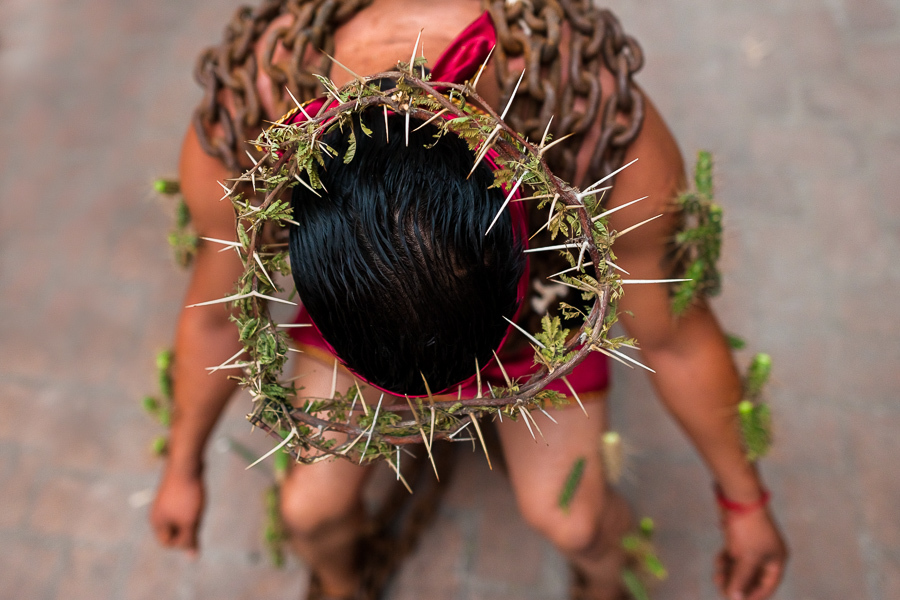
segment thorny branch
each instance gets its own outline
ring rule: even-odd
[[[605,220],[591,214],[600,207],[595,192],[582,193],[552,174],[544,155],[545,137],[538,146],[515,131],[468,84],[433,82],[415,75],[424,58],[397,69],[354,81],[339,89],[323,81],[330,95],[313,117],[295,124],[276,123],[254,142],[266,155],[234,183],[229,192],[238,215],[238,239],[245,268],[234,303],[241,340],[249,356],[241,383],[252,392],[255,404],[247,419],[283,443],[297,461],[308,463],[335,456],[361,461],[382,458],[392,460],[400,446],[424,442],[430,454],[430,440],[453,439],[481,416],[501,413],[508,418],[528,417],[526,411],[565,401],[560,394],[545,389],[548,383],[568,375],[591,351],[611,351],[632,340],[610,339],[606,335],[615,318],[615,303],[621,292],[621,279],[605,266],[614,259],[610,248],[616,234],[607,232]],[[575,272],[563,279],[595,301],[579,330],[573,336],[559,326],[559,320],[545,317],[542,335],[547,344],[534,345],[536,370],[526,382],[508,381],[506,387],[488,386],[489,396],[450,399],[428,397],[428,402],[389,403],[374,411],[366,406],[359,386],[330,398],[302,397],[292,384],[279,383],[290,346],[286,335],[275,327],[263,296],[272,296],[279,291],[268,275],[276,270],[286,274],[285,254],[263,244],[263,228],[270,222],[279,227],[291,222],[291,209],[281,196],[299,182],[314,190],[323,189],[315,174],[316,155],[331,150],[321,148],[321,137],[332,128],[346,122],[351,114],[376,106],[425,120],[431,119],[442,132],[451,131],[467,141],[480,160],[490,145],[496,149],[501,182],[511,186],[511,179],[528,186],[541,201],[538,208],[551,204],[550,224],[553,236],[564,232],[570,245],[581,249],[577,263],[567,247],[564,251]],[[248,182],[266,194],[258,205],[237,191],[239,184]],[[371,80],[391,78],[397,85],[384,91],[368,84]],[[471,427],[481,439],[479,426]],[[412,412],[412,419],[401,417]]]

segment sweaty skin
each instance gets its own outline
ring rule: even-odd
[[[615,598],[621,592],[618,572],[623,559],[618,542],[630,525],[625,502],[604,484],[598,445],[606,424],[602,393],[596,402],[587,403],[590,420],[576,407],[553,413],[560,425],[543,429],[551,448],[536,443],[520,424],[504,422],[498,429],[519,507],[526,521],[546,536],[587,575],[590,598]],[[620,307],[626,331],[640,342],[643,362],[658,372],[651,378],[661,400],[692,441],[727,498],[750,504],[760,498],[763,486],[755,467],[744,458],[735,409],[742,389],[728,346],[710,308],[701,302],[680,318],[672,317],[666,288],[661,285],[629,285]],[[182,310],[176,330],[174,374],[175,404],[168,457],[151,515],[152,528],[162,545],[197,553],[197,534],[204,506],[203,453],[211,431],[236,386],[220,372],[209,375],[203,368],[222,363],[241,349],[227,308],[220,304]],[[317,574],[326,594],[350,596],[358,583],[353,554],[363,525],[360,493],[370,470],[342,461],[293,468],[283,488],[282,511],[293,546]],[[668,278],[664,260],[666,244],[677,224],[667,204],[684,186],[684,168],[680,152],[663,120],[648,99],[646,121],[624,160],[641,159],[618,176],[608,204],[611,208],[649,194],[648,199],[611,216],[611,229],[620,230],[661,213],[665,215],[615,242],[616,262],[636,279]],[[426,56],[431,60],[484,10],[478,0],[439,1],[377,0],[335,33],[335,58],[357,73],[375,73],[408,58],[420,30]],[[716,562],[716,583],[725,597],[765,600],[779,584],[787,552],[768,507],[745,514],[721,514],[725,544]],[[180,166],[182,189],[199,236],[235,240],[234,215],[217,182],[233,176],[223,164],[204,153],[191,127],[184,138]],[[203,242],[198,250],[184,306],[229,295],[243,268],[235,254]],[[301,354],[297,367],[309,395],[329,393],[332,367]],[[573,462],[587,456],[583,480],[566,513],[557,506],[557,496]],[[478,92],[496,108],[499,94],[492,72],[482,76]],[[591,143],[596,143],[600,128],[595,128],[579,154],[577,183],[583,183]],[[270,120],[275,118],[264,72],[256,81]],[[336,67],[331,74],[339,86],[352,76]],[[601,73],[604,91],[614,88],[611,74]],[[338,385],[348,388],[352,380],[342,369]],[[276,48],[275,60],[285,52]]]

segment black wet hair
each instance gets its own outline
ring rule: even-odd
[[[350,145],[349,125],[326,134],[321,140],[338,152],[318,170],[327,192],[320,189],[321,198],[298,184],[292,194],[295,225],[290,229],[290,257],[293,276],[300,298],[321,333],[345,365],[371,383],[397,394],[426,394],[423,374],[432,392],[447,389],[474,374],[476,362],[484,367],[501,341],[517,308],[517,287],[524,270],[523,241],[514,236],[510,211],[506,208],[488,235],[484,234],[504,202],[504,193],[493,185],[493,171],[484,160],[468,179],[475,157],[465,142],[450,132],[435,142],[436,128],[432,123],[416,131],[423,121],[410,119],[408,147],[405,141],[405,116],[389,115],[387,137],[382,110],[368,110],[354,116],[355,154],[347,165],[343,162]],[[364,134],[360,120],[372,134]]]

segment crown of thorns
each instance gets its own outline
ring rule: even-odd
[[[601,206],[603,186],[618,170],[580,191],[552,174],[544,157],[547,150],[565,138],[549,141],[549,124],[540,142],[526,140],[503,121],[519,85],[500,115],[475,92],[484,64],[473,81],[464,84],[431,81],[424,68],[425,57],[414,57],[407,63],[399,62],[396,69],[364,78],[348,70],[355,78],[340,89],[327,78],[319,77],[328,97],[314,115],[294,99],[307,120],[291,124],[277,122],[254,142],[264,155],[230,187],[222,184],[237,213],[237,242],[213,240],[234,248],[243,260],[244,270],[234,295],[202,304],[231,302],[243,349],[237,354],[211,370],[240,368],[245,373],[238,380],[254,397],[249,421],[281,441],[269,454],[283,448],[299,462],[311,463],[334,456],[361,462],[384,458],[399,473],[401,447],[422,442],[430,456],[434,440],[479,441],[490,464],[478,419],[484,415],[523,420],[532,433],[541,430],[530,411],[539,410],[552,420],[544,408],[566,402],[565,396],[545,388],[552,380],[561,379],[584,411],[580,398],[565,377],[591,352],[600,352],[616,360],[638,363],[618,350],[623,346],[634,347],[633,340],[609,337],[623,283],[611,247],[615,239],[644,223],[616,232],[608,229],[606,216],[622,207],[604,211]],[[495,352],[505,386],[482,385],[478,364],[473,365],[477,379],[476,397],[463,397],[461,385],[455,398],[432,395],[425,380],[428,396],[390,405],[364,396],[359,382],[346,391],[336,389],[338,360],[329,397],[304,397],[293,381],[284,381],[282,371],[292,347],[284,328],[293,326],[274,323],[266,302],[292,303],[274,295],[282,290],[272,277],[273,271],[289,274],[286,245],[265,241],[262,230],[268,222],[280,226],[293,223],[290,203],[281,198],[287,189],[302,184],[317,194],[323,187],[317,175],[325,154],[335,152],[321,140],[327,132],[348,124],[351,137],[345,163],[353,159],[352,115],[374,106],[406,117],[408,139],[410,116],[436,125],[438,137],[450,131],[466,141],[475,154],[475,167],[494,148],[498,168],[494,176],[510,190],[500,211],[505,210],[517,190],[525,185],[531,195],[516,201],[535,201],[540,209],[549,208],[544,226],[554,239],[562,234],[566,242],[525,251],[561,251],[571,267],[551,276],[551,280],[579,291],[593,306],[586,312],[563,302],[559,306],[564,317],[580,317],[583,325],[573,333],[561,327],[559,317],[543,316],[542,331],[532,334],[510,321],[532,344],[536,369],[527,380],[511,380]],[[243,194],[238,183],[250,183],[255,193]],[[382,89],[375,82],[393,80],[393,87]]]

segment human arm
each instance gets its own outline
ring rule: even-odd
[[[642,350],[642,361],[657,372],[650,378],[664,404],[692,440],[726,497],[746,505],[759,501],[764,489],[756,467],[746,458],[740,434],[737,407],[742,390],[728,344],[709,306],[701,301],[680,316],[673,316],[666,284],[626,284],[625,293],[619,305],[620,317],[629,334],[637,340]],[[625,279],[664,279],[674,276],[665,259],[668,245],[679,222],[670,202],[684,187],[683,163],[677,147],[661,118],[648,100],[646,119],[641,133],[630,148],[626,161],[638,158],[616,181],[609,208],[648,195],[648,199],[612,215],[610,227],[619,231],[653,216],[664,215],[617,240],[613,246],[617,264],[631,274]],[[731,598],[758,600],[768,597],[778,584],[786,556],[786,548],[768,510],[764,507],[740,515],[722,511],[726,547],[719,559],[717,578],[721,592]]]
[[[228,319],[230,313],[227,304],[182,308],[176,329],[175,358],[173,367],[174,405],[167,461],[150,517],[155,534],[162,545],[197,552],[197,531],[204,505],[202,478],[204,450],[208,437],[236,386],[228,377],[228,371],[208,372],[205,368],[223,363],[241,349],[235,326]],[[182,191],[191,213],[193,226],[199,236],[230,240],[236,236],[233,211],[229,200],[218,201],[224,193],[216,181],[223,181],[231,175],[222,164],[204,153],[191,127],[184,139],[179,171]],[[184,302],[186,306],[223,297],[231,293],[242,269],[241,262],[233,251],[219,252],[219,245],[201,241],[195,257],[193,270]]]

